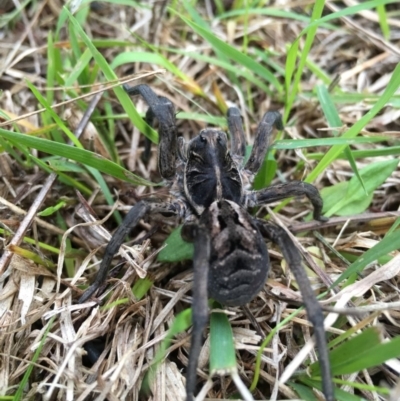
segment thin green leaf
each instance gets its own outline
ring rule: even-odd
[[[332,285],[332,287],[336,286],[346,279],[352,275],[361,271],[369,264],[380,258],[380,257],[388,255],[391,252],[395,250],[400,249],[400,234],[396,231],[386,236],[378,243],[373,247],[368,250],[346,269]]]
[[[273,152],[268,152],[268,153],[265,159],[254,180],[253,184],[253,188],[257,190],[267,187],[275,176],[277,168],[277,163],[275,158]]]
[[[24,376],[19,384],[17,391],[14,397],[14,401],[18,401],[23,399],[25,388],[28,383],[30,376],[37,361],[44,345],[45,341],[50,330],[56,317],[54,315],[48,322],[42,338],[29,364],[29,366],[25,372]]]
[[[49,207],[38,213],[37,215],[42,217],[51,215],[58,211],[60,209],[64,207],[67,203],[66,201],[60,201],[54,206]]]
[[[135,126],[146,136],[152,141],[156,143],[158,142],[158,135],[140,116],[136,110],[130,98],[123,88],[119,86],[113,87],[113,89],[120,103]],[[96,48],[79,24],[66,7],[62,8],[70,19],[76,31],[82,39],[85,44],[90,51],[96,63],[97,63],[104,74],[107,80],[112,81],[116,80],[118,78],[104,57]]]
[[[225,42],[216,37],[214,34],[189,20],[174,10],[170,8],[170,11],[176,14],[189,26],[198,34],[206,40],[216,49],[224,53],[228,57],[238,63],[240,66],[244,66],[255,74],[258,75],[274,86],[278,92],[282,92],[283,90],[282,86],[273,74],[267,69],[251,58]]]
[[[344,364],[348,363],[350,361],[355,357],[362,354],[366,350],[371,349],[380,343],[380,332],[377,327],[372,327],[342,343],[329,353],[329,357],[331,365],[332,375],[338,375]],[[312,376],[319,375],[320,373],[320,362],[315,362],[310,367]]]
[[[377,327],[371,327],[334,349],[330,354],[331,367],[333,375],[338,375],[349,374],[373,367],[383,363],[389,359],[400,357],[400,337],[397,337],[387,342],[381,343],[380,332]],[[312,371],[319,369],[319,363],[312,365]]]
[[[335,387],[335,400],[338,401],[365,401],[365,399],[361,397],[355,395],[341,389],[337,387]],[[309,386],[309,387],[319,389],[317,390],[322,391],[322,385],[321,381],[310,378],[309,376],[304,375],[299,378],[301,382]]]
[[[194,252],[193,244],[184,241],[181,236],[181,232],[182,226],[180,226],[171,233],[165,242],[165,246],[160,252],[157,257],[157,260],[163,262],[176,262],[184,260],[189,260],[193,258],[193,250]]]
[[[308,25],[303,30],[300,34],[298,38],[299,38],[315,27],[318,27],[327,22],[333,20],[343,18],[341,17],[352,15],[370,9],[378,7],[380,5],[384,5],[388,4],[397,3],[399,0],[375,0],[371,1],[368,1],[360,3],[354,6],[344,8],[334,13],[328,14],[321,18],[315,20]]]
[[[166,336],[162,342],[161,341],[160,347],[153,359],[151,366],[148,371],[143,381],[142,389],[147,393],[150,391],[151,384],[153,380],[154,375],[157,368],[160,363],[165,358],[167,349],[169,348],[172,340],[175,336],[185,331],[189,328],[192,323],[192,309],[188,308],[179,313],[175,318]]]
[[[185,8],[188,13],[195,23],[204,29],[212,32],[212,29],[206,21],[202,17],[197,11],[195,7],[189,2],[182,2],[182,4]],[[221,50],[215,49],[216,57],[221,60],[227,64],[230,64],[229,59]],[[239,86],[238,75],[232,71],[228,71],[229,73],[229,78],[233,83],[234,85]]]
[[[301,400],[308,401],[318,401],[318,400],[314,394],[313,390],[310,387],[290,381],[287,383],[289,387],[293,388],[299,396],[300,396]]]
[[[353,176],[350,180],[345,197],[338,196],[336,199],[336,204],[324,214],[329,217],[335,214],[343,215],[354,214],[355,211],[358,212],[358,202],[365,200],[365,192],[356,176]],[[372,194],[374,190],[384,183],[386,180],[393,172],[396,168],[399,162],[396,158],[391,160],[386,160],[373,163],[360,170],[360,174],[364,182],[365,188],[369,194]]]
[[[85,169],[79,165],[75,163],[62,159],[48,158],[50,159],[46,159],[47,162],[53,171],[62,172],[68,172],[81,173],[85,172]]]
[[[391,389],[384,387],[380,387],[376,385],[372,384],[371,385],[360,382],[347,380],[343,380],[336,378],[335,377],[334,382],[340,385],[342,385],[365,391],[371,391],[379,393],[385,395],[390,395],[391,393]]]
[[[132,288],[132,292],[136,299],[141,300],[147,293],[153,284],[153,282],[149,277],[145,277],[145,278],[137,280]]]
[[[134,174],[113,162],[107,159],[102,156],[86,150],[76,148],[72,146],[47,140],[42,138],[38,138],[5,130],[0,128],[0,136],[4,137],[13,142],[51,154],[66,158],[94,168],[100,171],[125,181],[131,182],[136,185],[143,185],[150,186],[154,184]]]
[[[324,85],[317,85],[317,95],[319,99],[322,109],[327,120],[328,124],[331,128],[340,127],[343,125],[332,99],[329,93],[328,88]],[[364,190],[365,194],[368,195],[368,193],[366,189],[363,181],[356,164],[353,156],[349,147],[344,148],[344,153],[350,164],[352,169]],[[333,135],[338,136],[340,132],[333,130]]]
[[[341,136],[344,138],[353,138],[358,135],[358,134],[387,103],[400,86],[400,64],[398,64],[395,69],[389,82],[384,92],[381,96],[369,111]],[[346,145],[338,145],[329,150],[319,163],[308,176],[305,181],[307,182],[311,182],[317,178],[340,153],[344,150]]]
[[[74,145],[79,148],[83,148],[82,144],[79,141],[76,137],[69,129],[58,115],[51,107],[47,101],[35,87],[31,83],[27,81],[27,85],[31,90],[37,99],[46,110],[46,111],[56,123],[59,128],[63,131]]]
[[[352,153],[354,158],[375,158],[381,156],[396,156],[400,155],[400,146],[391,146],[387,147],[374,149],[362,150],[354,150]],[[315,160],[320,160],[324,157],[325,153],[308,153],[307,158]],[[345,157],[344,153],[340,153],[335,159],[344,159]]]
[[[256,8],[251,7],[244,9],[232,10],[222,14],[217,17],[219,19],[227,19],[238,16],[242,16],[248,13],[251,15],[264,15],[272,17],[282,18],[291,20],[304,22],[308,24],[312,20],[307,16],[303,15],[299,13],[283,10],[278,8],[270,7]],[[324,24],[324,27],[330,29],[337,29],[337,27],[333,25]]]
[[[385,235],[385,236],[389,235],[393,232],[399,227],[400,223],[400,217],[398,217],[390,228]]]
[[[219,67],[231,73],[234,73],[236,76],[241,77],[257,86],[266,93],[270,91],[269,87],[265,84],[263,80],[258,78],[259,77],[254,76],[252,72],[246,69],[238,69],[237,65],[231,64],[233,63],[228,63],[216,57],[213,57],[191,51],[182,50],[178,49],[167,48],[168,51],[179,54],[183,54],[195,60],[199,60]]]
[[[183,73],[181,71],[175,64],[171,62],[160,54],[147,52],[124,52],[117,55],[113,60],[111,64],[111,68],[115,69],[121,65],[130,64],[136,62],[143,62],[157,65],[164,68],[172,73],[184,81],[188,81],[188,77]]]
[[[210,321],[210,375],[219,374],[223,374],[227,372],[234,372],[237,368],[237,364],[236,360],[232,329],[228,319],[225,313],[215,312],[211,314]]]
[[[376,7],[376,10],[379,18],[380,28],[381,26],[382,33],[387,41],[390,37],[390,27],[388,21],[388,19],[385,6],[384,4],[381,4]]]
[[[293,43],[288,52],[286,64],[285,84],[286,94],[285,110],[283,117],[283,123],[286,123],[299,89],[299,84],[301,79],[308,55],[315,37],[317,26],[313,26],[310,24],[307,35],[298,65],[296,62],[299,44],[299,38]],[[314,4],[311,20],[314,21],[320,18],[324,9],[325,0],[317,0]],[[292,77],[294,73],[294,78],[292,84]]]
[[[345,144],[349,145],[354,144],[383,142],[388,140],[388,137],[376,137],[373,136],[369,137],[343,138],[344,137],[336,138],[329,137],[327,138],[310,139],[294,140],[279,140],[275,142],[271,145],[270,149],[284,150],[293,149],[297,149],[310,147],[325,146],[335,146],[341,144]]]
[[[69,75],[65,80],[65,87],[72,87],[73,85],[78,79],[89,64],[90,60],[92,59],[92,55],[88,48],[86,49],[75,63],[73,68]]]

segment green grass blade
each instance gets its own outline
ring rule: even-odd
[[[146,63],[155,64],[169,71],[186,83],[190,79],[177,67],[171,62],[166,58],[160,54],[147,52],[138,51],[136,52],[124,52],[117,55],[113,60],[110,66],[114,69],[120,66],[125,64],[129,64],[137,62],[142,62]]]
[[[372,119],[387,103],[396,92],[400,85],[400,64],[398,64],[395,69],[389,82],[384,92],[371,109],[347,131],[341,136],[344,138],[354,138]],[[319,163],[308,176],[305,181],[310,182],[314,181],[328,166],[332,161],[336,159],[339,154],[345,149],[346,145],[338,145],[329,150]]]
[[[191,28],[211,44],[216,50],[220,51],[228,57],[236,62],[241,66],[243,66],[257,75],[261,77],[274,86],[276,90],[280,93],[283,91],[283,87],[273,74],[267,69],[251,58],[225,42],[221,40],[209,31],[189,20],[182,15],[171,9],[170,10],[176,14]]]
[[[237,76],[241,76],[258,87],[266,93],[270,91],[269,87],[263,82],[263,80],[257,77],[250,71],[246,69],[240,69],[235,65],[226,62],[216,57],[207,56],[203,54],[190,51],[185,51],[177,49],[172,49],[168,48],[168,51],[179,54],[183,54],[193,59],[203,61],[216,66],[220,67],[229,72],[233,73]]]
[[[225,313],[213,312],[210,318],[210,375],[219,374],[223,374],[230,372],[236,371],[237,367],[232,329],[228,319]]]
[[[296,392],[300,397],[301,400],[308,401],[318,401],[311,387],[289,381],[287,384],[296,391]]]
[[[389,147],[379,148],[375,149],[361,150],[354,150],[352,153],[356,159],[361,158],[374,158],[382,156],[400,156],[400,146],[391,146]],[[307,153],[307,157],[312,160],[320,160],[324,157],[325,153]],[[343,152],[338,155],[336,159],[344,159],[345,157]]]
[[[67,136],[74,145],[79,148],[83,148],[82,144],[79,141],[76,137],[69,129],[58,115],[51,107],[51,106],[47,101],[35,87],[29,82],[27,82],[27,86],[30,88],[34,95],[41,104],[46,110],[47,114],[51,116],[51,118],[55,121],[57,125]]]
[[[165,246],[160,252],[157,257],[157,260],[163,262],[178,262],[184,260],[191,260],[193,257],[194,248],[192,243],[185,242],[181,236],[181,232],[182,226],[180,226],[171,233],[165,241]]]
[[[357,396],[341,389],[337,387],[335,387],[335,400],[338,401],[364,401],[366,400],[362,397]],[[315,388],[322,392],[322,386],[321,381],[313,379],[305,375],[298,379],[303,383],[312,388]]]
[[[372,197],[374,190],[384,183],[397,167],[399,163],[399,159],[394,159],[390,160],[386,160],[373,163],[363,168],[360,173],[364,183],[364,189],[356,176],[353,176],[348,183],[347,190],[343,198],[341,191],[337,192],[336,199],[333,199],[333,205],[325,214],[328,218],[334,214],[345,215],[351,215],[360,212],[359,207],[359,202],[363,202],[364,200]],[[340,189],[344,188],[341,182],[340,185]],[[365,191],[367,191],[367,197]]]
[[[202,17],[197,11],[195,7],[189,2],[182,2],[182,4],[194,22],[199,26],[206,30],[211,31],[213,30],[206,21]],[[225,64],[229,64],[229,60],[223,52],[215,48],[216,57],[225,63]],[[229,78],[235,85],[239,87],[238,75],[232,71],[228,70]]]
[[[304,47],[301,52],[301,56],[298,65],[296,63],[299,44],[299,39],[298,37],[290,48],[287,55],[285,79],[286,96],[285,109],[283,117],[283,124],[287,122],[288,118],[299,89],[299,85],[310,49],[314,40],[317,29],[317,25],[309,28],[305,42]],[[325,0],[317,0],[314,5],[311,20],[317,20],[321,16],[324,8]],[[294,73],[294,78],[292,83],[292,77]]]
[[[330,353],[331,368],[333,375],[342,375],[349,374],[373,367],[383,363],[389,359],[400,357],[400,337],[397,337],[387,342],[381,343],[381,334],[377,327],[372,327],[365,330],[358,335],[341,344]],[[316,363],[311,366],[312,373],[318,372],[320,363]]]
[[[384,37],[387,41],[390,37],[390,27],[387,20],[387,15],[385,5],[381,4],[376,7],[376,9],[379,19],[379,23]]]
[[[134,174],[113,162],[107,159],[102,156],[86,150],[76,148],[72,146],[47,140],[42,138],[38,138],[5,130],[0,128],[0,136],[1,136],[13,142],[21,144],[28,147],[36,149],[43,152],[62,157],[78,162],[125,181],[130,182],[136,185],[143,185],[150,186],[155,184],[144,179]]]
[[[333,287],[339,284],[346,279],[352,275],[361,271],[369,264],[373,262],[383,256],[387,255],[391,252],[395,250],[400,249],[400,234],[396,231],[386,236],[378,243],[367,251],[354,262],[346,269],[332,285]]]
[[[307,24],[311,22],[311,19],[307,16],[297,13],[289,11],[271,7],[267,7],[259,8],[247,7],[249,8],[233,10],[224,13],[216,17],[221,20],[225,19],[229,19],[233,17],[244,16],[247,12],[251,15],[263,15],[267,16],[287,19],[307,23]],[[337,29],[337,27],[332,25],[323,24],[325,28],[332,29]]]
[[[372,137],[365,137],[345,138],[341,137],[337,138],[323,138],[313,139],[279,140],[273,143],[270,148],[280,150],[297,149],[310,147],[325,146],[334,146],[343,144],[346,145],[366,143],[386,142],[390,138],[382,136]]]
[[[92,57],[92,56],[90,52],[87,48],[78,59],[69,75],[66,79],[65,82],[65,87],[72,87],[73,85],[78,79],[82,73],[87,67]]]
[[[313,21],[300,33],[299,37],[305,34],[310,30],[332,20],[339,19],[346,16],[353,15],[359,12],[378,7],[380,5],[393,4],[398,3],[398,0],[375,0],[371,1],[362,2],[354,6],[344,8],[336,12],[327,15],[323,17]]]
[[[28,368],[25,373],[19,385],[16,393],[14,397],[14,401],[18,401],[23,399],[23,395],[30,376],[32,372],[34,365],[38,359],[48,334],[52,326],[55,319],[54,315],[49,321],[45,330],[42,338],[39,345],[34,354]]]
[[[167,349],[169,348],[172,340],[175,336],[187,330],[191,326],[192,322],[192,309],[188,308],[179,313],[175,318],[166,336],[162,342],[161,342],[159,350],[157,351],[152,362],[151,366],[145,376],[143,382],[141,390],[145,393],[150,394],[151,383],[153,382],[153,378],[156,370],[158,366],[162,361],[165,358]]]
[[[138,129],[152,141],[156,144],[158,141],[158,135],[140,116],[136,110],[130,98],[123,88],[119,86],[113,87],[113,89],[119,101],[133,123]],[[66,7],[62,8],[68,16],[75,29],[91,53],[95,61],[99,66],[108,81],[112,81],[118,78],[104,57],[96,48],[90,39],[85,33],[80,25]]]
[[[137,300],[141,300],[147,293],[150,289],[153,284],[153,282],[149,277],[145,277],[145,278],[137,280],[132,288],[132,292],[135,297]]]
[[[328,122],[329,127],[333,128],[338,127],[342,127],[342,122],[337,111],[334,103],[330,96],[328,89],[325,85],[317,85],[317,95],[321,105],[323,111],[326,118]],[[344,153],[350,164],[360,183],[364,189],[365,194],[368,195],[368,194],[361,176],[359,172],[353,156],[349,147],[344,148]],[[339,132],[333,129],[333,135],[338,136]]]

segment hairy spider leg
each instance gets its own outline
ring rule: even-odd
[[[264,115],[256,130],[255,139],[252,150],[251,154],[244,168],[252,173],[256,173],[260,168],[264,160],[267,153],[270,142],[271,136],[274,128],[281,130],[283,129],[282,119],[280,113],[275,111],[267,111]]]
[[[245,155],[246,146],[245,135],[243,129],[241,115],[239,109],[235,107],[230,107],[227,112],[227,116],[228,128],[230,134],[231,140],[231,150],[232,156],[238,156],[242,158],[242,160]]]
[[[209,312],[208,311],[208,281],[209,265],[211,242],[210,235],[204,225],[190,223],[183,226],[182,231],[182,236],[188,241],[193,242],[194,246],[193,265],[193,284],[192,294],[193,298],[192,303],[192,319],[193,325],[188,365],[186,376],[186,390],[187,394],[186,401],[194,401],[194,393],[196,386],[197,369],[198,361],[202,345],[203,333],[208,321]]]
[[[311,202],[314,209],[313,218],[318,221],[327,221],[328,219],[322,215],[323,201],[317,188],[311,184],[301,181],[291,181],[286,183],[273,185],[269,187],[256,191],[249,191],[245,193],[245,202],[246,207],[255,207],[285,199],[295,196],[306,196]]]
[[[157,96],[151,88],[144,84],[131,87],[124,85],[124,90],[130,95],[141,95],[147,103],[149,107],[146,113],[146,121],[152,128],[154,125],[154,119],[158,120],[159,143],[158,148],[158,166],[161,176],[167,180],[172,180],[175,176],[177,152],[177,144],[176,125],[175,108],[171,101],[165,97]]]
[[[141,201],[132,207],[120,225],[112,236],[105,250],[104,256],[94,281],[88,288],[80,298],[78,302],[83,303],[89,299],[104,282],[106,280],[111,262],[117,252],[127,236],[138,224],[141,219],[151,212],[163,212],[169,214],[180,214],[181,204],[167,203],[166,204],[152,203],[144,201]]]
[[[299,286],[306,309],[308,317],[314,327],[314,333],[318,350],[322,381],[323,392],[327,401],[334,401],[334,391],[331,377],[331,372],[324,325],[324,317],[319,303],[312,289],[306,273],[301,264],[302,257],[298,249],[284,229],[271,223],[259,220],[255,220],[262,235],[277,245],[282,250],[283,255],[295,277],[296,281]]]

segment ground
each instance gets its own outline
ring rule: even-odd
[[[159,95],[167,96],[177,107],[178,134],[190,139],[204,126],[217,126],[227,130],[225,118],[227,107],[235,105],[241,110],[248,144],[252,144],[257,123],[268,109],[281,111],[286,129],[276,134],[275,143],[254,184],[255,188],[292,180],[304,180],[317,186],[323,196],[326,224],[311,221],[311,203],[301,198],[251,211],[260,218],[267,218],[291,230],[303,255],[308,274],[327,314],[334,309],[341,313],[335,324],[330,313],[328,333],[335,381],[338,400],[399,400],[399,304],[398,275],[400,268],[399,206],[400,202],[399,137],[400,36],[399,5],[396,1],[342,2],[233,1],[75,2],[66,7],[58,0],[20,2],[0,1],[0,204],[0,231],[3,247],[0,263],[0,400],[124,400],[138,400],[148,382],[145,376],[160,349],[167,347],[145,397],[155,400],[184,400],[184,380],[191,330],[180,330],[170,343],[163,342],[177,315],[186,318],[191,299],[191,250],[175,232],[177,221],[157,218],[144,221],[131,234],[132,241],[114,261],[117,267],[99,296],[102,307],[93,302],[80,306],[76,301],[93,278],[107,241],[129,208],[142,198],[169,196],[158,175],[155,144],[148,161],[143,160],[145,136],[156,142],[156,132],[149,129],[142,120],[146,106],[142,99],[126,97],[119,83],[149,83]],[[255,399],[313,399],[320,397],[318,372],[310,364],[318,359],[313,350],[294,372],[286,369],[312,335],[298,289],[278,249],[269,244],[272,270],[265,288],[248,306],[259,327],[239,308],[223,309],[233,328],[239,376]],[[226,399],[238,393],[230,376],[215,379],[205,396],[209,399]],[[198,372],[199,391],[208,378],[209,339],[205,341]],[[83,345],[96,338],[100,351],[90,362]],[[78,141],[75,136],[86,110],[92,119]],[[259,351],[263,338],[269,334],[271,340]],[[282,375],[291,377],[288,382],[277,381]],[[258,351],[261,356],[261,370],[256,363]],[[251,385],[257,372],[260,380]]]

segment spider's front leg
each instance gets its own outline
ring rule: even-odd
[[[280,227],[264,221],[259,220],[255,220],[258,227],[262,235],[273,242],[278,245],[281,250],[283,255],[295,277],[300,289],[305,307],[306,307],[308,318],[314,326],[314,333],[318,350],[322,381],[323,392],[327,401],[334,401],[334,391],[331,376],[330,364],[324,327],[324,317],[319,303],[314,294],[306,273],[301,264],[301,254],[285,230]]]
[[[158,148],[158,166],[161,176],[167,180],[172,180],[175,176],[177,152],[177,144],[176,125],[175,108],[171,101],[165,97],[156,95],[148,85],[143,84],[131,87],[127,85],[122,86],[129,95],[141,95],[149,106],[149,108],[146,113],[146,122],[153,127],[155,120],[158,120],[159,143]]]
[[[231,138],[231,152],[233,156],[237,156],[243,159],[245,155],[246,146],[245,135],[243,130],[242,121],[241,115],[239,109],[235,107],[230,107],[227,113],[227,117],[228,127]]]
[[[315,220],[322,221],[327,221],[328,219],[322,215],[323,202],[321,197],[317,188],[311,184],[300,181],[291,181],[291,182],[275,185],[256,191],[247,192],[245,195],[245,203],[247,207],[252,207],[259,206],[270,203],[296,196],[306,196],[311,202],[314,208],[313,217]]]
[[[270,142],[270,140],[274,127],[281,131],[283,127],[282,121],[280,113],[275,111],[267,111],[264,115],[256,130],[256,135],[251,154],[244,168],[254,174],[258,172],[264,160],[267,153]]]
[[[111,262],[117,252],[127,236],[138,224],[142,218],[153,212],[159,212],[169,214],[175,214],[179,215],[183,213],[181,204],[170,203],[162,204],[141,201],[134,205],[130,210],[121,224],[117,229],[110,240],[105,250],[104,256],[94,281],[87,289],[77,302],[83,303],[89,299],[104,282],[106,280]]]
[[[253,207],[281,200],[294,196],[307,196],[310,200],[314,208],[314,220],[324,221],[328,220],[320,214],[322,213],[323,202],[317,189],[311,184],[300,181],[294,181],[288,183],[280,184],[271,186],[258,191],[247,192],[243,203],[247,207]],[[254,174],[258,172],[265,158],[269,145],[270,140],[274,127],[281,130],[283,127],[280,112],[267,112],[262,119],[257,129],[256,137],[250,157],[245,166],[245,170],[247,170]]]
[[[186,380],[186,390],[187,396],[186,401],[193,401],[196,384],[196,374],[199,356],[201,349],[203,334],[205,328],[208,320],[208,279],[211,239],[206,227],[194,223],[190,223],[183,226],[182,231],[182,236],[185,240],[194,244],[193,267],[193,287],[192,292],[193,296],[192,307],[192,317],[193,327]]]
[[[176,168],[177,143],[175,110],[173,105],[169,99],[161,96],[157,96],[149,86],[145,85],[139,85],[132,87],[124,85],[125,91],[130,95],[141,95],[145,100],[149,106],[146,115],[146,121],[153,127],[154,121],[158,120],[160,138],[159,138],[158,161],[159,170],[162,177],[167,180],[174,180]],[[130,211],[119,228],[115,232],[106,248],[105,254],[94,282],[85,292],[79,300],[80,304],[90,298],[93,294],[106,279],[112,259],[119,249],[128,233],[134,228],[145,215],[157,210],[161,210],[167,213],[181,214],[181,204],[154,204],[146,202],[138,202]]]

